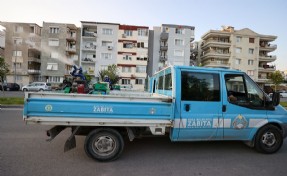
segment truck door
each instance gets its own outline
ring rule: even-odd
[[[195,70],[197,71],[181,71],[181,89],[180,114],[179,131],[178,140],[188,141],[197,140],[212,140],[222,138],[222,131],[219,135],[217,126],[220,118],[222,120],[222,104],[221,99],[220,80],[220,76],[219,72],[214,71],[206,72],[207,71],[202,72]]]
[[[224,122],[224,139],[231,140],[250,140],[258,127],[263,124],[267,122],[267,111],[264,103],[267,98],[263,91],[259,88],[257,84],[252,81],[247,75],[243,74],[224,74],[224,82],[225,82],[223,98],[223,106],[225,106],[225,112],[223,112]]]

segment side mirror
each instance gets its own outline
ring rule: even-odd
[[[277,106],[280,102],[280,93],[278,92],[273,92],[272,98],[272,102],[274,106]]]

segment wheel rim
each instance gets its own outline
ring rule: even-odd
[[[262,143],[269,147],[271,147],[276,143],[276,139],[275,135],[271,132],[266,132],[262,137]]]
[[[116,143],[114,139],[112,137],[108,136],[101,136],[97,138],[93,143],[93,147],[92,147],[94,152],[98,154],[98,155],[105,156],[112,154],[116,148]]]

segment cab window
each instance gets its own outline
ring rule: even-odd
[[[241,106],[252,108],[260,108],[264,107],[264,94],[262,90],[248,77],[243,75],[231,75],[227,74],[229,75],[225,75],[225,81],[227,92],[227,98],[230,103],[235,104]]]
[[[181,98],[182,100],[193,101],[220,101],[220,91],[219,86],[220,88],[219,79],[219,74],[209,73],[204,73],[186,72],[182,72],[181,93]]]

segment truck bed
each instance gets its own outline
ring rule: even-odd
[[[101,95],[79,94],[69,94],[45,92],[27,92],[25,95],[25,103],[23,115],[24,120],[29,124],[55,125],[70,126],[152,126],[156,127],[171,126],[173,118],[173,108],[172,99],[167,97],[154,97],[150,94],[133,94],[130,96],[126,94],[124,95],[119,94],[115,95]]]

